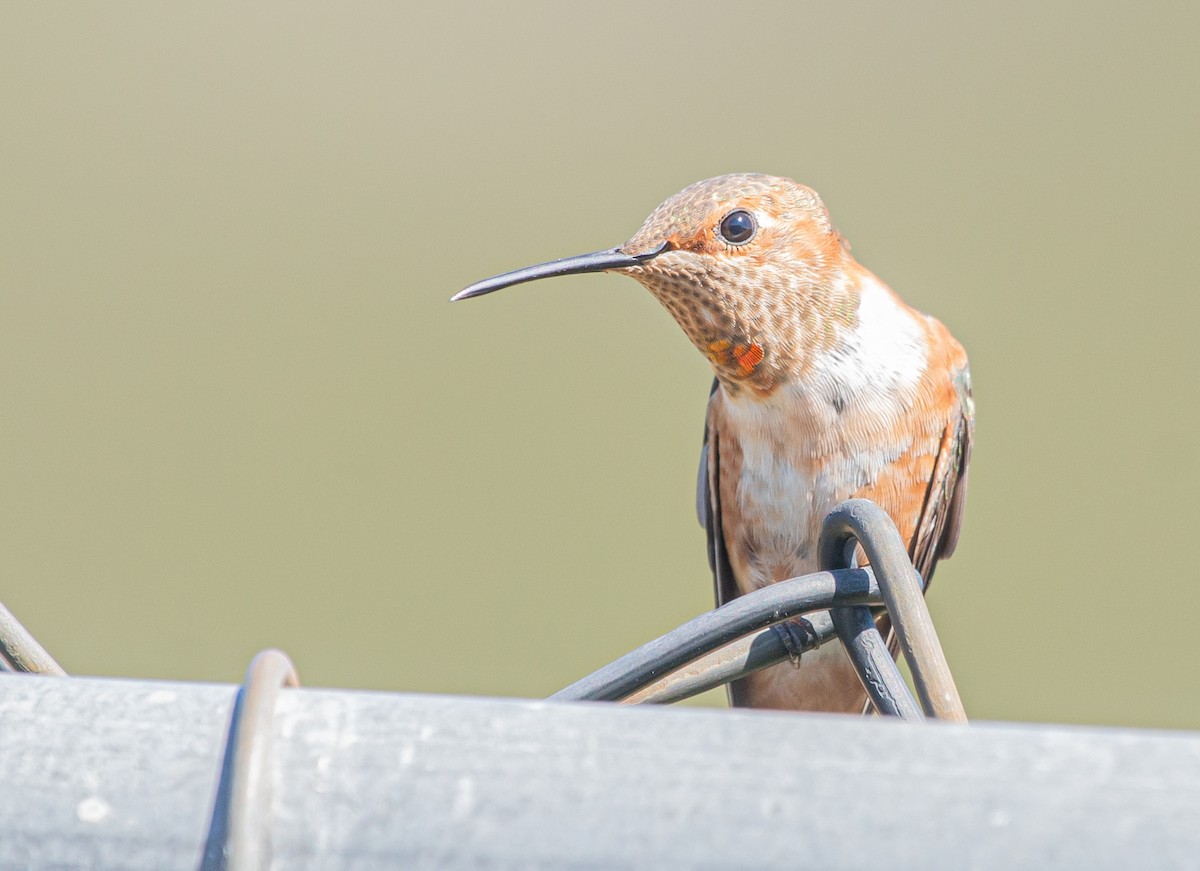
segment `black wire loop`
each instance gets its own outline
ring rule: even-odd
[[[798,656],[834,638],[842,638],[873,706],[882,714],[920,722],[927,715],[965,723],[965,717],[923,598],[923,581],[913,567],[895,525],[887,514],[868,500],[848,500],[826,517],[819,545],[821,572],[776,583],[738,598],[646,644],[551,696],[554,700],[624,701],[630,703],[666,703],[685,698]],[[868,606],[886,605],[902,649],[917,681],[920,706],[905,683]],[[871,567],[854,568],[854,551],[861,543]],[[803,631],[794,631],[796,618],[804,616]],[[934,698],[949,702],[935,705]]]
[[[871,609],[866,607],[830,608],[830,615],[836,631],[856,671],[872,707],[880,714],[911,721],[923,721],[925,717],[920,706],[912,696],[877,626]]]
[[[825,518],[818,546],[820,565],[852,564],[855,545],[861,545],[880,582],[880,587],[900,648],[909,666],[921,705],[926,715],[943,720],[966,723],[966,715],[924,598],[922,581],[913,566],[893,521],[883,510],[868,500],[856,499],[841,503]],[[857,668],[865,686],[872,677],[863,666]],[[882,658],[873,650],[871,662],[883,667]],[[866,638],[874,645],[878,631]],[[852,660],[857,652],[851,649]]]
[[[871,704],[879,714],[914,721],[925,720],[924,714],[909,690],[877,626],[871,609],[864,606],[831,608],[829,613],[836,631],[853,665]],[[887,514],[866,500],[852,500],[841,504],[825,518],[818,543],[818,563],[823,569],[844,568],[856,565],[855,555],[860,536],[870,544],[872,553],[885,555],[889,558],[879,563],[872,558],[871,564],[879,576],[881,591],[898,583],[900,576],[910,578],[914,573],[895,525]]]
[[[733,600],[644,645],[550,697],[555,700],[621,701],[649,684],[697,659],[742,637],[793,617],[841,605],[877,605],[882,603],[882,596],[871,570],[864,568],[815,573],[779,582]],[[784,659],[790,654],[776,635],[776,641]]]

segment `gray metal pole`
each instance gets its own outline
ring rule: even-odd
[[[966,727],[827,716],[285,689],[279,692],[266,768],[273,798],[262,836],[273,868],[545,868],[696,867],[1065,868],[1196,867],[1200,856],[1200,734],[978,724]],[[235,687],[0,674],[0,868],[196,869],[209,835]]]

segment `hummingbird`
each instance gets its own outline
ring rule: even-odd
[[[717,606],[774,582],[817,571],[817,540],[825,515],[846,498],[869,498],[891,515],[927,588],[939,559],[952,555],[961,529],[974,425],[974,410],[966,351],[941,322],[908,306],[886,284],[854,259],[817,192],[788,178],[746,173],[725,175],[694,183],[661,203],[627,242],[617,247],[519,269],[474,283],[451,298],[459,301],[539,278],[611,271],[637,279],[662,304],[713,368],[697,482],[697,512],[706,536]],[[865,690],[840,643],[831,643],[733,682],[728,689],[734,706],[853,713],[864,712]],[[897,649],[885,614],[876,619],[895,657]]]

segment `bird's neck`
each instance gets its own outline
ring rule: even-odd
[[[923,329],[916,314],[838,244],[785,260],[766,258],[748,262],[693,257],[681,252],[667,252],[631,273],[663,304],[710,363],[727,396],[766,401],[785,386],[829,396],[834,404],[841,404],[845,394],[880,385],[885,389],[897,378],[897,366],[905,373],[919,357],[923,362]]]
[[[814,421],[829,419],[829,424],[891,419],[913,401],[928,360],[928,338],[923,316],[911,309],[873,274],[855,264],[857,268],[840,272],[840,281],[800,298],[795,305],[780,312],[761,334],[750,331],[750,336],[761,335],[762,363],[748,374],[714,358],[713,365],[727,395],[737,402],[761,404],[767,408],[781,403],[793,408],[801,405]]]

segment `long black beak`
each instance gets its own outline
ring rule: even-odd
[[[616,248],[561,259],[523,268],[476,282],[451,297],[452,302],[483,295],[510,286],[543,278],[603,271],[635,266],[654,258],[668,247],[665,243],[648,252],[631,255]]]

